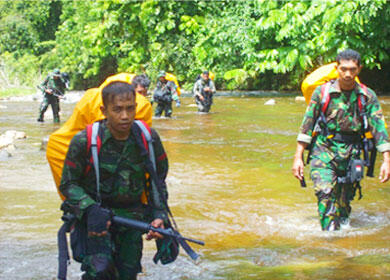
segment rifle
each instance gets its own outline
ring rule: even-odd
[[[57,89],[53,88],[49,88],[51,91],[52,89],[52,95],[60,99],[63,99],[64,97],[62,93]],[[41,90],[45,93],[46,88],[38,85],[37,88]]]
[[[113,216],[111,221],[115,224],[135,229],[144,233],[151,231],[159,233],[165,236],[174,238],[178,240],[184,240],[204,246],[205,242],[198,240],[190,238],[184,237],[177,231],[172,229],[172,228],[165,229],[161,228],[156,228],[147,223],[140,221],[122,217],[118,216]]]

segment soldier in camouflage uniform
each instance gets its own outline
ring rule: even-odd
[[[60,191],[64,195],[74,214],[87,225],[88,230],[87,249],[86,255],[83,259],[81,270],[86,271],[82,279],[136,279],[137,275],[141,270],[142,245],[142,233],[138,231],[111,224],[108,216],[101,207],[110,209],[116,215],[148,222],[155,227],[163,227],[167,217],[163,205],[156,205],[148,201],[148,206],[142,203],[140,198],[146,189],[149,197],[153,197],[153,190],[147,187],[146,170],[145,163],[148,156],[146,151],[141,149],[142,143],[141,135],[137,133],[137,125],[133,123],[136,111],[135,94],[134,87],[124,82],[114,82],[109,84],[102,90],[103,102],[102,111],[106,118],[101,122],[99,132],[101,144],[99,155],[100,185],[101,205],[98,204],[96,180],[94,169],[90,167],[90,159],[87,150],[87,135],[86,130],[79,132],[71,141],[64,165],[60,187]],[[158,194],[167,199],[165,180],[168,170],[168,163],[166,155],[158,134],[152,129],[152,135],[155,154],[158,178],[162,187]],[[162,238],[160,234],[150,231],[145,239]]]
[[[213,82],[209,77],[209,73],[208,71],[204,71],[194,85],[193,91],[195,99],[195,101],[198,107],[198,112],[203,112],[207,113],[210,109],[213,102],[213,95],[216,91],[215,86]]]
[[[354,184],[339,183],[338,178],[345,176],[350,160],[359,158],[362,147],[362,123],[357,99],[362,95],[366,101],[365,109],[368,120],[368,128],[372,135],[377,150],[383,153],[384,162],[381,167],[380,174],[381,182],[386,182],[390,175],[390,161],[389,157],[390,145],[381,107],[374,91],[370,89],[365,90],[354,80],[361,68],[360,61],[360,54],[352,50],[345,50],[337,55],[337,69],[339,76],[338,80],[331,81],[329,87],[330,101],[324,114],[326,121],[322,125],[322,130],[312,145],[311,164],[311,178],[314,183],[314,188],[318,201],[318,209],[322,230],[338,230],[343,225],[349,223],[349,216],[351,212],[350,202],[354,198],[356,190]],[[303,151],[311,142],[313,138],[313,131],[321,111],[321,85],[314,92],[304,117],[297,140],[298,143],[293,165],[293,175],[301,181],[303,178]],[[327,129],[328,134],[324,133]]]
[[[174,100],[176,103],[176,107],[180,107],[180,100],[177,93],[177,86],[173,81],[169,81],[165,79],[166,74],[165,71],[161,71],[158,75],[158,79],[155,90],[153,95],[152,102],[156,102],[157,104],[155,111],[155,116],[160,117],[165,110],[165,117],[171,117],[172,113],[172,101]]]
[[[59,69],[55,69],[52,73],[48,75],[44,81],[39,87],[44,95],[43,100],[40,105],[39,116],[37,120],[39,122],[44,122],[44,115],[49,105],[51,105],[53,114],[53,119],[55,123],[60,123],[59,114],[59,99],[64,95],[67,85],[67,81],[62,77]]]

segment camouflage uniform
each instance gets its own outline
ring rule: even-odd
[[[156,117],[160,117],[165,110],[165,116],[167,117],[171,117],[172,111],[172,100],[178,101],[177,100],[179,99],[176,90],[178,89],[177,88],[176,84],[172,81],[168,81],[164,82],[158,81],[154,92],[153,99],[154,102],[158,102],[155,111],[155,115]]]
[[[213,102],[213,95],[216,91],[215,86],[212,80],[210,79],[206,80],[202,78],[200,78],[195,82],[193,90],[196,104],[197,104],[199,113],[200,112],[209,112],[210,109]],[[198,94],[203,95],[204,99],[202,102],[197,95]],[[205,92],[204,89],[205,87],[209,87],[211,91],[212,92]]]
[[[38,121],[43,122],[44,118],[44,114],[46,111],[49,105],[51,105],[53,114],[53,118],[54,122],[58,123],[60,122],[59,115],[60,108],[59,105],[59,96],[63,96],[65,91],[66,85],[65,81],[61,77],[58,73],[58,79],[54,78],[55,75],[57,75],[56,73],[51,73],[53,74],[48,75],[44,81],[39,87],[43,89],[42,92],[44,95],[43,100],[41,103],[39,111],[39,116]],[[49,94],[45,92],[45,89],[50,89],[54,91],[54,94]]]
[[[102,143],[99,155],[100,183],[100,192],[102,199],[102,206],[111,209],[115,215],[150,222],[157,218],[166,219],[163,205],[155,205],[149,201],[148,206],[141,203],[141,195],[146,189],[152,198],[153,191],[147,187],[145,163],[148,156],[146,152],[142,152],[136,141],[136,124],[133,124],[129,138],[123,141],[115,140],[106,125],[104,120],[101,125],[100,133]],[[141,271],[142,243],[142,233],[137,231],[118,226],[112,225],[107,236],[101,237],[88,237],[87,244],[87,255],[83,260],[81,269],[86,272],[82,279],[97,279],[97,273],[103,271],[107,274],[104,279],[135,279],[137,274]],[[87,141],[86,130],[82,130],[72,140],[66,158],[63,170],[60,190],[70,204],[74,207],[73,211],[79,219],[86,220],[86,215],[83,215],[88,207],[96,203],[96,180],[93,168],[86,173],[86,169],[89,164],[89,156],[87,152]],[[152,136],[154,145],[158,178],[163,185],[162,195],[167,198],[165,180],[168,170],[168,163],[164,149],[157,133],[152,128]]]
[[[318,199],[318,210],[320,218],[320,222],[323,230],[329,230],[331,226],[335,229],[339,229],[340,223],[347,221],[351,211],[350,201],[353,200],[356,189],[352,184],[341,184],[337,182],[337,178],[345,176],[348,166],[350,160],[360,158],[361,143],[347,143],[331,139],[327,139],[327,135],[320,133],[317,137],[312,149],[311,160],[311,178],[314,183],[314,189]],[[362,94],[366,99],[365,112],[366,110],[369,126],[369,131],[372,133],[376,147],[379,152],[389,151],[390,147],[382,110],[375,92],[367,88],[368,93],[366,94],[358,83],[353,91],[347,92],[340,91],[337,80],[331,83],[329,90],[330,101],[325,114],[326,124],[329,134],[333,134],[338,133],[352,135],[361,135],[362,125],[358,103],[358,96]],[[321,108],[321,87],[317,87],[312,96],[311,100],[304,117],[297,140],[301,142],[311,143],[313,132],[316,122],[319,117]]]

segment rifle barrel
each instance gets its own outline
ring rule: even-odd
[[[171,229],[156,228],[147,223],[131,219],[118,216],[113,216],[112,221],[116,224],[118,224],[127,227],[133,228],[142,232],[147,232],[151,230],[152,231],[162,234],[162,235],[172,237],[178,239],[186,240],[190,242],[198,244],[202,246],[206,244],[202,241],[190,238],[187,238],[182,236],[177,232],[176,232]]]

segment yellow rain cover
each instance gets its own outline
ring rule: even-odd
[[[165,79],[169,81],[173,81],[177,87],[177,93],[179,97],[181,94],[181,89],[177,79],[176,76],[170,73],[166,72],[166,74]]]
[[[71,116],[60,128],[50,135],[47,147],[46,155],[51,169],[58,192],[62,199],[65,199],[60,192],[59,189],[62,173],[63,165],[70,141],[76,133],[84,129],[87,125],[99,120],[105,119],[100,109],[102,105],[101,89],[113,81],[123,81],[131,84],[131,80],[136,75],[125,73],[120,73],[109,77],[105,80],[99,88],[94,88],[88,89],[78,103],[77,103]],[[152,110],[150,102],[143,96],[137,93],[136,98],[137,105],[136,112],[136,119],[143,119],[150,127],[152,123]]]
[[[305,98],[306,103],[309,104],[312,94],[317,87],[331,80],[339,78],[338,77],[338,73],[336,69],[338,63],[334,62],[329,64],[320,67],[305,77],[305,78],[302,83],[301,88],[303,95]],[[360,82],[357,76],[356,80],[359,84]]]
[[[209,78],[212,80],[216,79],[215,78],[215,74],[213,72],[209,71]]]

